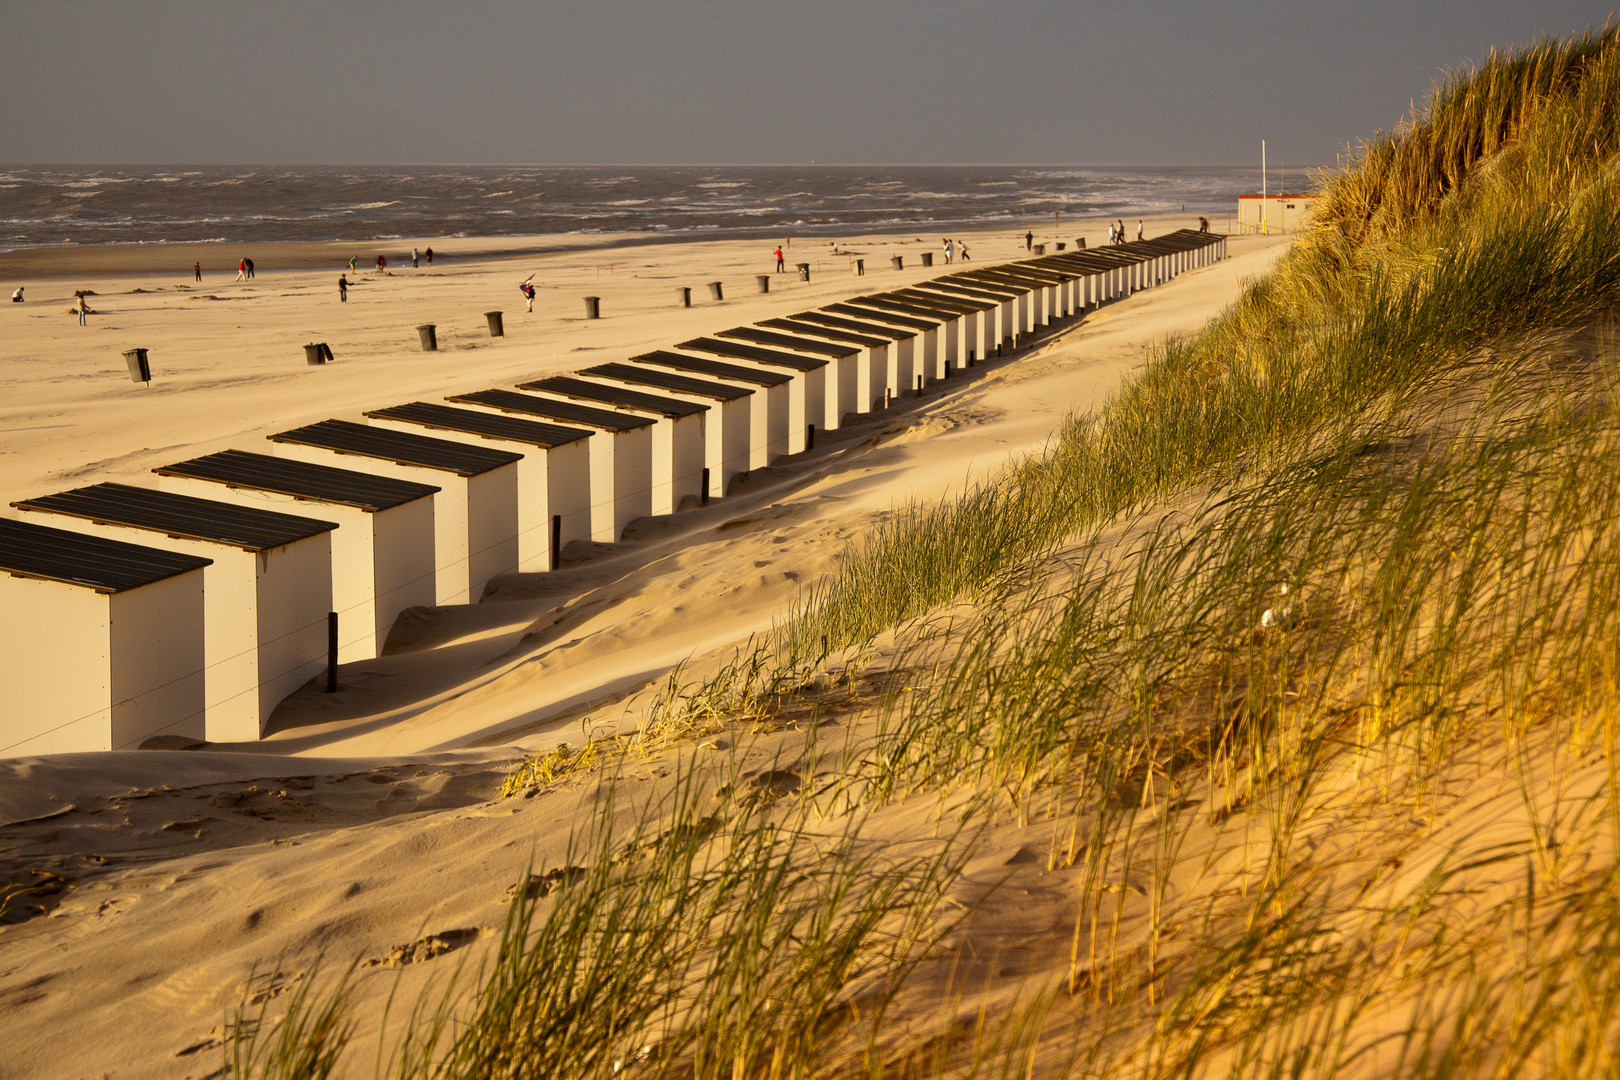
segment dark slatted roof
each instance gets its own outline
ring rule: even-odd
[[[744,326],[721,332],[720,337],[812,353],[823,356],[838,358],[856,355],[860,350],[841,345],[752,327]]]
[[[860,312],[858,318],[842,317],[819,311],[810,311],[798,313],[790,318],[820,325],[845,329],[898,341],[918,336],[914,329],[876,322],[870,318],[871,313],[857,309],[849,309]]]
[[[334,523],[170,492],[110,482],[13,503],[19,509],[65,515],[92,521],[148,530],[174,537],[224,544],[257,553],[337,529]]]
[[[895,298],[908,302],[915,301],[925,306],[939,308],[949,312],[972,313],[993,309],[998,305],[991,301],[961,296],[951,296],[914,288],[898,290],[892,294]]]
[[[649,367],[618,363],[610,363],[586,369],[581,373],[700,396],[721,401],[733,401],[750,396],[755,392],[749,388],[697,379]]]
[[[827,361],[807,357],[784,351],[774,350],[716,338],[703,337],[680,343],[677,347],[731,358],[751,360],[758,363],[804,372],[815,370],[827,366]]]
[[[923,318],[931,318],[946,322],[957,319],[963,313],[943,304],[936,305],[922,300],[904,298],[894,292],[854,298],[849,302],[853,304],[886,309]]]
[[[366,416],[414,423],[430,428],[475,435],[546,448],[568,444],[591,436],[593,432],[508,416],[501,416],[473,410],[459,409],[435,403],[415,402],[367,412]]]
[[[210,565],[210,559],[80,534],[30,522],[0,519],[0,570],[14,575],[56,581],[90,588],[102,593],[119,593]]]
[[[948,278],[920,282],[916,287],[926,291],[939,291],[954,295],[963,295],[981,298],[997,303],[1016,298],[1021,293],[1009,286],[974,281],[969,282]]]
[[[886,346],[891,339],[873,336],[869,333],[864,334],[830,325],[822,325],[806,320],[802,321],[797,317],[765,319],[760,325],[781,329],[799,334],[812,334],[821,337],[850,343],[869,348]]]
[[[693,357],[664,350],[657,350],[629,358],[633,362],[640,362],[674,368],[678,370],[730,379],[766,387],[782,385],[791,381],[792,377],[775,371],[765,371],[698,357]]]
[[[453,473],[463,477],[478,475],[521,460],[522,455],[498,449],[341,420],[330,420],[269,436],[272,441],[318,447],[338,452]]]
[[[573,402],[562,402],[507,390],[491,389],[472,393],[449,396],[445,399],[452,402],[476,404],[505,411],[543,417],[547,419],[612,431],[627,431],[655,424],[653,419],[636,414],[592,408]]]
[[[438,487],[328,466],[308,463],[238,450],[225,451],[155,469],[158,475],[196,478],[238,487],[265,491],[300,498],[354,507],[367,512],[377,512],[429,496],[439,491]]]
[[[944,316],[936,316],[928,319],[918,318],[911,314],[901,314],[894,305],[887,303],[873,303],[867,299],[862,298],[846,303],[828,305],[828,310],[855,315],[872,320],[881,320],[911,327],[918,330],[935,330],[946,320]]]
[[[519,384],[518,389],[538,391],[657,413],[667,418],[680,418],[707,412],[708,406],[658,395],[649,394],[616,386],[608,386],[572,377],[560,376]]]

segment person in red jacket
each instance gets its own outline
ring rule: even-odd
[[[782,249],[779,245],[774,251],[774,257],[776,261],[776,272],[783,272],[785,268],[784,254]]]

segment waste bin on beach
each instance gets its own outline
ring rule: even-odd
[[[416,327],[418,332],[422,351],[437,351],[436,330],[436,324],[421,324]]]
[[[503,312],[499,311],[490,311],[485,313],[489,331],[491,337],[504,337]]]
[[[148,358],[148,350],[144,348],[134,348],[123,353],[132,381],[149,384],[151,376]]]
[[[691,287],[677,287],[677,297],[679,307],[688,308],[691,306]]]
[[[710,294],[711,300],[718,301],[723,301],[723,295],[722,282],[718,281],[708,283],[708,289]]]
[[[797,263],[796,266],[798,273],[799,280],[806,282],[810,281],[810,267],[809,263]]]
[[[322,349],[321,343],[311,343],[304,346],[306,362],[309,366],[317,366],[323,364],[325,360]]]
[[[898,270],[903,269],[903,256],[897,256],[899,255],[891,257],[891,264],[893,269]]]
[[[600,297],[592,296],[588,296],[584,298],[586,314],[586,319],[596,319],[600,318]]]
[[[769,292],[770,280],[770,275],[763,275],[756,275],[756,280],[759,293],[764,294]]]
[[[932,267],[933,263],[933,252],[926,252],[921,254],[922,266],[925,267]]]

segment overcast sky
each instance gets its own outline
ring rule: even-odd
[[[987,0],[377,0],[207,0],[11,0],[0,19],[0,159],[9,162],[246,163],[1005,163],[1249,163],[1265,136],[1274,162],[1329,165],[1345,145],[1396,121],[1444,70],[1483,57],[1489,49],[1603,24],[1610,7],[1571,0],[1142,0],[1136,3]]]

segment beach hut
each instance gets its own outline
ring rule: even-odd
[[[901,296],[898,291],[853,298],[848,303],[872,309],[879,309],[936,323],[935,348],[924,365],[914,370],[913,375],[936,379],[943,377],[942,373],[948,367],[956,366],[960,352],[959,343],[964,335],[965,310],[924,299]]]
[[[442,605],[478,603],[491,579],[518,570],[518,467],[523,455],[499,448],[333,419],[268,436],[275,455],[324,465],[348,465],[374,474],[439,487],[433,498],[436,561],[435,604]]]
[[[897,347],[901,337],[892,338],[886,334],[863,332],[793,316],[763,320],[759,326],[803,338],[817,339],[854,347],[856,351],[852,385],[848,386],[849,402],[841,406],[845,412],[869,413],[873,406],[875,386],[877,402],[881,403],[882,389],[886,382],[889,352]],[[915,336],[905,331],[903,338],[909,351],[909,340]]]
[[[155,469],[161,489],[299,516],[312,513],[339,526],[331,535],[332,603],[339,616],[339,662],[369,659],[379,655],[397,615],[408,607],[433,605],[436,590],[433,502],[437,487],[366,473],[237,450],[229,450]]]
[[[590,488],[590,431],[435,403],[415,402],[367,412],[364,417],[376,427],[421,434],[425,428],[446,439],[490,447],[523,455],[518,465],[518,570],[525,573],[557,570],[562,546],[573,541],[591,539]]]
[[[206,739],[215,742],[259,740],[275,707],[326,666],[329,612],[332,608],[332,522],[120,483],[103,483],[11,504],[72,531],[128,543],[157,543],[167,550],[210,560],[202,575],[205,587]]]
[[[27,521],[0,520],[0,655],[0,681],[7,701],[0,718],[0,756],[134,749],[153,736],[168,735],[202,739],[205,735],[204,557],[94,537]]]
[[[765,468],[775,458],[788,452],[788,432],[793,378],[785,372],[747,366],[665,350],[654,350],[629,358],[633,365],[657,368],[758,391],[750,412],[748,469]]]
[[[546,398],[608,407],[652,419],[652,485],[651,512],[656,515],[674,514],[686,497],[701,497],[709,404],[571,376],[558,376],[518,384],[518,389]]]
[[[969,299],[989,305],[980,314],[972,340],[967,343],[971,359],[982,359],[994,356],[997,346],[1010,331],[1016,310],[1017,293],[1003,286],[970,285],[947,277],[919,282],[916,289],[922,292]]]
[[[941,319],[927,319],[901,313],[891,307],[868,305],[854,299],[828,305],[822,310],[826,313],[862,321],[906,329],[916,334],[910,353],[900,350],[891,354],[890,368],[885,381],[885,389],[893,397],[909,388],[914,388],[916,376],[936,365],[943,324]]]
[[[829,362],[825,359],[713,337],[701,337],[677,344],[678,349],[720,358],[728,363],[787,373],[790,378],[786,453],[795,454],[805,450],[809,425],[820,422],[825,413],[827,388],[826,379]]]
[[[913,358],[921,352],[923,330],[862,317],[865,313],[858,315],[829,311],[806,311],[790,316],[792,321],[886,339],[890,342],[881,363],[874,362],[869,371],[869,381],[862,384],[864,404],[857,410],[864,413],[884,406],[886,394],[898,388],[898,372],[911,372],[921,361]]]
[[[574,428],[591,430],[590,473],[592,540],[603,543],[616,543],[631,521],[652,514],[654,419],[625,411],[592,408],[578,404],[499,388],[446,397],[449,402],[500,413],[564,424]]]
[[[754,388],[710,379],[701,379],[638,364],[608,363],[577,372],[582,381],[588,379],[610,388],[654,389],[670,399],[711,407],[704,420],[703,467],[709,471],[709,496],[723,496],[732,477],[749,470],[752,403],[756,396]]]
[[[771,349],[800,353],[825,360],[828,365],[824,373],[824,406],[819,418],[812,416],[809,422],[817,424],[824,430],[835,430],[841,426],[843,416],[857,412],[857,389],[863,349],[852,345],[758,326],[741,326],[717,333],[716,337]]]
[[[982,355],[979,324],[985,319],[993,319],[998,306],[995,302],[963,295],[954,295],[915,287],[895,291],[891,295],[902,301],[940,309],[958,315],[959,338],[953,335],[935,377],[948,377],[948,370],[967,368],[969,355]]]

